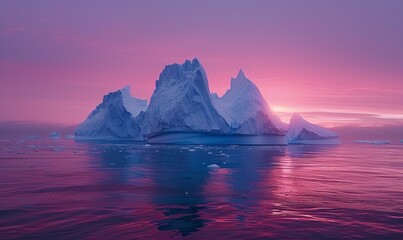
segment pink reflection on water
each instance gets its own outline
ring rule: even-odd
[[[324,236],[344,237],[354,235],[377,237],[387,234],[401,234],[402,204],[402,185],[403,167],[401,163],[402,146],[392,145],[383,147],[344,145],[337,147],[291,146],[284,148],[259,147],[255,148],[234,146],[228,147],[210,147],[214,151],[225,151],[228,157],[208,155],[209,147],[200,148],[193,152],[172,146],[153,146],[149,148],[132,144],[103,144],[77,143],[62,140],[45,142],[19,142],[5,143],[0,146],[1,154],[2,186],[0,190],[0,212],[4,217],[0,219],[0,237],[23,237],[32,236],[38,238],[55,237],[65,234],[70,237],[105,238],[103,237],[130,238],[136,237],[164,239],[174,237],[225,239],[256,237],[294,238],[298,236],[309,239],[313,233]],[[221,167],[213,170],[206,167],[214,163]]]

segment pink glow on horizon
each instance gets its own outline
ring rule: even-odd
[[[242,68],[246,74],[259,88],[271,107],[286,123],[293,112],[299,112],[310,121],[328,126],[349,125],[372,125],[403,124],[402,100],[403,86],[403,51],[401,44],[403,33],[400,27],[402,3],[379,5],[375,2],[367,1],[365,7],[349,3],[307,4],[294,3],[289,5],[280,2],[257,2],[251,5],[240,1],[220,3],[213,7],[205,3],[185,3],[179,4],[159,2],[160,8],[154,8],[155,1],[140,4],[84,3],[77,1],[31,3],[22,1],[0,3],[0,69],[2,86],[0,99],[1,121],[35,121],[74,124],[80,123],[96,105],[100,103],[104,94],[131,84],[132,93],[136,98],[149,99],[155,86],[155,81],[165,65],[195,57],[200,59],[207,72],[211,91],[222,95],[229,86],[230,79]],[[97,5],[96,9],[89,8],[90,4]]]

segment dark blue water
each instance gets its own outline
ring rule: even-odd
[[[315,146],[261,147],[239,146],[172,146],[135,144],[126,142],[104,143],[76,142],[72,140],[39,140],[0,141],[0,239],[163,239],[176,238],[201,239],[403,239],[403,145],[344,145],[332,147]],[[220,168],[209,168],[210,164],[217,164]]]

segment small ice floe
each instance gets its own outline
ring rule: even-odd
[[[388,140],[356,140],[353,142],[361,144],[371,144],[376,145],[389,144],[392,142]]]
[[[192,149],[187,150],[190,152],[195,152],[196,150],[192,148]]]
[[[70,135],[65,135],[64,138],[67,139],[73,139],[76,137],[74,135],[68,134]]]
[[[210,150],[208,153],[209,155],[213,154]]]
[[[147,148],[150,147],[152,146],[149,144],[146,144],[143,146]]]
[[[55,139],[59,139],[60,137],[60,133],[56,131],[53,131],[52,133],[51,131],[50,138]]]
[[[218,154],[218,156],[229,157],[229,155],[225,153],[221,152],[222,153]]]
[[[221,167],[216,164],[210,164],[212,165],[208,165],[207,168],[214,169],[220,168]]]

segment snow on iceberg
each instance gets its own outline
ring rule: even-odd
[[[309,122],[304,119],[298,114],[294,113],[290,121],[288,132],[286,136],[287,140],[289,144],[340,144],[339,136],[334,132],[323,128],[313,124]]]
[[[151,135],[172,131],[201,132],[219,131],[228,132],[229,128],[225,121],[217,112],[211,103],[210,94],[207,77],[203,67],[196,58],[191,61],[187,60],[182,64],[174,64],[166,66],[160,75],[159,80],[156,81],[156,88],[151,98],[149,106],[143,117],[139,117],[138,121],[144,121],[144,134]]]
[[[231,78],[230,87],[222,97],[220,97],[216,94],[211,95],[214,106],[232,128],[232,133],[241,134],[254,134],[285,135],[286,131],[285,124],[273,113],[256,85],[252,81],[247,78],[242,70],[240,70],[236,78]]]
[[[147,101],[134,98],[130,93],[130,88],[127,86],[122,89],[108,94],[103,97],[103,102],[96,107],[82,124],[78,126],[75,132],[76,137],[80,139],[88,139],[121,138],[127,138],[135,140],[144,140],[140,125],[134,121],[134,118],[147,109]]]

